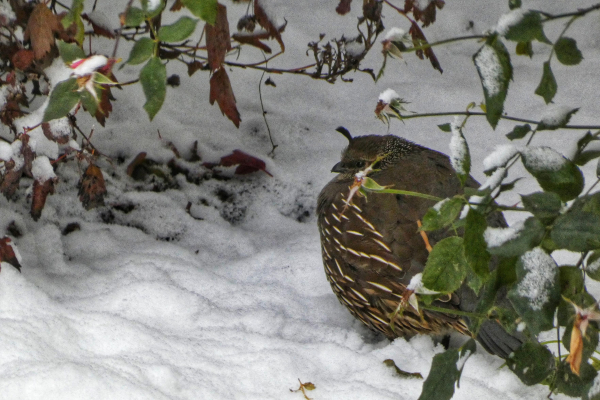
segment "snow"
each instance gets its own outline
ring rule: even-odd
[[[499,34],[503,36],[506,34],[511,27],[517,25],[523,18],[525,14],[529,11],[521,8],[517,8],[507,13],[502,15],[499,19],[495,31]]]
[[[467,350],[464,355],[461,355],[457,361],[456,363],[456,367],[458,371],[461,371],[463,368],[466,362],[469,358],[471,355],[471,350]]]
[[[399,99],[400,97],[395,90],[389,88],[384,91],[384,92],[380,93],[379,97],[379,101],[380,100],[387,104],[391,104],[395,99]]]
[[[451,124],[452,136],[450,142],[450,158],[452,166],[456,172],[463,175],[468,174],[468,170],[469,162],[468,163],[469,153],[467,142],[462,134],[457,118]]]
[[[558,270],[555,262],[542,248],[537,247],[521,255],[520,260],[526,273],[516,287],[517,293],[521,296],[530,300],[529,304],[533,310],[541,310],[544,305],[548,302],[548,290],[554,283]]]
[[[422,282],[422,273],[418,273],[413,276],[408,286],[407,287],[408,290],[413,290],[415,293],[429,295],[440,293],[439,292],[431,290],[425,287],[423,283]]]
[[[13,149],[10,143],[4,142],[5,141],[0,141],[0,160],[6,161],[10,161],[13,155]]]
[[[356,57],[363,53],[365,49],[364,43],[360,43],[356,41],[350,41],[345,43],[345,48],[347,53],[351,56]]]
[[[484,238],[489,248],[498,247],[511,240],[515,239],[518,235],[524,228],[524,221],[517,221],[509,227],[503,228],[487,227],[484,233]]]
[[[485,44],[476,55],[474,59],[474,62],[481,77],[483,86],[486,90],[489,97],[493,97],[500,93],[503,86],[503,69],[499,58],[495,50],[491,45]]]
[[[483,190],[488,189],[494,190],[501,185],[503,180],[507,176],[507,171],[505,167],[501,167],[496,169],[480,187],[479,190]]]
[[[33,160],[32,165],[32,174],[34,179],[41,183],[42,183],[48,180],[56,178],[53,168],[48,157],[42,156],[38,156]]]
[[[592,398],[600,393],[600,375],[598,375],[594,380],[588,392],[588,398]]]
[[[365,73],[349,74],[352,84],[338,80],[335,85],[291,74],[271,74],[278,87],[262,86],[263,103],[275,142],[278,146],[273,159],[257,92],[262,71],[227,69],[243,120],[238,131],[216,106],[209,106],[208,72],[199,71],[189,79],[184,64],[169,61],[166,69],[181,76],[182,86],[168,89],[163,108],[150,123],[143,108],[144,96],[140,85],[130,85],[114,91],[113,111],[102,128],[80,109],[76,120],[86,134],[96,124],[92,142],[102,155],[83,153],[83,161],[73,157],[56,163],[56,193],[49,196],[39,221],[32,221],[26,196],[33,179],[22,178],[16,202],[0,196],[0,236],[12,221],[21,235],[13,239],[22,256],[22,273],[4,263],[0,275],[0,391],[2,400],[239,399],[303,399],[302,393],[289,393],[298,387],[298,379],[317,385],[308,395],[315,400],[405,400],[419,398],[423,381],[398,378],[382,361],[391,358],[401,369],[428,375],[433,356],[445,350],[428,335],[390,341],[370,331],[337,302],[323,271],[315,213],[318,192],[334,175],[329,173],[348,141],[334,130],[343,124],[355,135],[392,133],[448,154],[449,136],[435,128],[447,118],[421,118],[392,123],[389,128],[372,117],[379,94],[388,87],[404,94],[418,112],[455,111],[483,97],[471,57],[480,45],[472,40],[434,48],[444,70],[443,75],[409,53],[403,63],[388,63],[385,75],[376,83]],[[353,6],[350,16],[337,16],[334,3],[306,0],[298,11],[298,2],[275,1],[267,7],[289,21],[283,36],[287,51],[267,64],[275,69],[311,64],[305,46],[323,31],[332,37],[354,37],[360,5]],[[547,386],[525,386],[500,360],[479,347],[466,363],[454,399],[518,400],[547,398]],[[464,34],[466,20],[491,26],[506,7],[506,2],[447,2],[433,26],[424,30],[430,42]],[[526,118],[540,114],[545,102],[533,96],[541,67],[535,58],[546,59],[548,48],[540,48],[533,60],[514,56],[515,77],[505,109],[508,114]],[[483,118],[469,117],[467,134],[476,178],[483,183],[482,161],[515,125],[502,120],[494,132]],[[274,179],[260,173],[217,180],[200,164],[230,154],[235,148],[263,158]],[[583,106],[576,116],[579,124],[597,124],[596,85],[568,85],[570,77],[557,68],[558,102]],[[86,211],[79,202],[77,185],[90,160],[101,168],[107,187],[106,206]],[[164,184],[158,173],[138,182],[125,173],[127,166],[141,150],[173,181]],[[577,40],[587,60],[564,71],[594,80],[598,63],[596,39]],[[33,132],[36,152],[53,160],[63,151],[46,140],[40,129]],[[29,115],[14,122],[19,130],[39,124],[45,104],[38,95]],[[44,70],[52,87],[72,74],[60,59]],[[189,176],[172,176],[165,165],[174,157],[171,142],[184,158],[175,160],[190,169]],[[125,2],[104,0],[96,7],[116,22]],[[226,2],[230,22],[246,13],[247,3]],[[120,82],[137,79],[140,67],[127,66],[115,72]],[[92,47],[103,43],[97,54],[111,55],[114,42],[95,36]],[[403,17],[387,12],[385,25],[411,28]],[[593,32],[592,18],[581,18],[571,28]],[[561,146],[565,135],[534,138],[548,145]],[[380,68],[381,54],[374,48],[365,67]],[[117,57],[126,59],[132,42],[120,41]],[[244,47],[238,62],[250,61],[253,49]],[[573,10],[558,1],[550,12],[558,13]],[[19,140],[12,145],[14,157],[23,162]],[[201,162],[189,161],[195,141]],[[518,182],[518,190],[534,187],[533,180]],[[450,345],[456,349],[467,338],[455,336]],[[14,135],[2,126],[1,137],[13,141]],[[531,2],[527,6],[545,9],[545,1]],[[71,223],[79,228],[69,233],[64,229]],[[74,148],[86,143],[79,134]]]
[[[566,163],[566,159],[554,149],[544,146],[537,147],[526,147],[521,152],[524,158],[524,163],[526,167],[534,171],[559,171]]]
[[[540,121],[541,124],[547,127],[559,127],[566,124],[571,114],[578,110],[577,108],[561,105],[551,105],[545,109]]]
[[[71,66],[72,70],[72,75],[81,77],[89,75],[93,73],[100,68],[106,65],[108,61],[108,57],[101,55],[93,55],[85,59],[77,59],[72,62]]]
[[[507,165],[508,161],[518,153],[518,149],[514,145],[510,144],[504,144],[500,145],[497,145],[494,150],[489,155],[485,157],[483,161],[483,165],[484,171],[490,171],[495,169],[499,167],[503,167]]]
[[[401,41],[405,38],[406,32],[402,29],[397,27],[393,27],[387,31],[384,37],[384,40],[397,41]]]

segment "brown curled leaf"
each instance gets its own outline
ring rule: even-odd
[[[34,9],[29,19],[24,35],[25,39],[31,41],[31,46],[34,52],[35,59],[41,59],[49,52],[54,44],[54,33],[59,33],[63,31],[63,28],[61,22],[61,17],[54,14],[52,12],[42,1]]]
[[[266,165],[264,161],[239,150],[234,150],[232,154],[222,157],[219,163],[203,163],[203,166],[211,169],[217,166],[229,167],[237,165],[235,172],[235,174],[240,175],[249,174],[260,170],[272,177],[272,176],[266,169]]]
[[[96,207],[104,205],[104,197],[107,192],[105,182],[100,168],[90,163],[80,181],[79,198],[86,210],[89,210]]]
[[[32,201],[31,208],[31,215],[34,221],[37,221],[40,217],[46,201],[48,195],[53,194],[55,190],[54,186],[56,182],[56,178],[51,178],[41,182],[38,179],[34,180],[33,189]]]
[[[281,33],[283,29],[276,26],[276,21],[272,20],[268,13],[262,8],[260,0],[254,0],[254,9],[257,22],[269,33],[271,37],[275,38],[279,44],[283,53],[285,50],[285,46],[281,37]]]
[[[210,79],[210,99],[209,99],[211,106],[216,100],[222,113],[228,117],[238,129],[241,121],[240,114],[237,108],[235,98],[229,78],[224,68],[221,68],[215,72],[214,72]]]
[[[0,263],[5,262],[11,265],[15,268],[21,273],[21,265],[19,261],[19,256],[14,252],[15,248],[10,237],[5,236],[2,238],[0,238]]]
[[[216,20],[214,25],[207,24],[205,25],[208,60],[210,67],[212,71],[219,69],[223,63],[227,52],[232,49],[230,41],[229,24],[227,18],[227,11],[225,5],[218,4]]]

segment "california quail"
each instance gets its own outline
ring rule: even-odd
[[[417,197],[392,194],[371,194],[367,197],[355,195],[346,203],[356,173],[375,163],[375,170],[368,175],[380,185],[432,195],[441,198],[451,197],[464,191],[446,155],[392,135],[381,136],[373,135],[352,138],[344,127],[337,129],[351,141],[332,171],[339,174],[325,186],[319,195],[317,212],[324,266],[327,277],[340,302],[357,318],[373,330],[381,332],[389,338],[410,337],[416,334],[442,334],[452,329],[471,336],[467,322],[457,315],[421,310],[421,315],[413,308],[407,307],[399,314],[397,309],[413,276],[423,271],[429,253],[424,240],[418,232],[418,222],[435,201]],[[481,325],[477,338],[487,351],[505,358],[522,343],[522,339],[509,334],[495,321],[487,320]],[[441,307],[469,311],[475,310],[478,298],[465,284],[458,290],[433,304]],[[441,230],[428,233],[428,240],[432,245],[451,234]],[[507,226],[502,216],[498,213],[490,225]],[[466,185],[472,187],[480,186],[470,177]]]

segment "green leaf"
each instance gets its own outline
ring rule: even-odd
[[[134,65],[140,64],[144,62],[152,56],[154,52],[155,41],[149,38],[145,37],[139,39],[134,45],[130,53],[129,58],[126,62],[127,64]]]
[[[451,125],[450,123],[447,123],[443,124],[437,125],[440,130],[444,132],[451,132]]]
[[[565,158],[553,149],[545,146],[539,147],[528,147],[521,152],[523,163],[528,172],[534,176],[542,188],[546,191],[550,191],[558,194],[562,201],[568,201],[578,196],[584,188],[584,178],[580,169],[571,161]]]
[[[516,9],[521,7],[521,0],[509,0],[508,5],[510,10]]]
[[[509,27],[504,35],[506,39],[517,42],[528,42],[533,40],[537,40],[544,43],[550,44],[550,41],[546,37],[543,30],[542,20],[539,12],[531,11],[531,10],[524,14],[520,21]]]
[[[187,17],[181,17],[181,18],[174,23],[174,24],[162,26],[159,30],[158,35],[159,40],[165,42],[169,43],[178,42],[182,41],[189,37],[194,31],[196,27],[198,20]]]
[[[592,382],[597,375],[597,371],[588,363],[582,363],[579,376],[575,375],[571,370],[569,364],[562,362],[558,366],[556,373],[555,388],[556,392],[565,394],[572,397],[581,397],[588,392]]]
[[[166,1],[164,0],[159,0],[159,4],[154,8],[149,8],[149,6],[154,6],[156,2],[154,1],[150,2],[150,0],[141,0],[142,8],[143,11],[145,15],[145,17],[151,19],[157,16],[162,12],[166,5]]]
[[[554,357],[547,347],[538,343],[526,342],[505,360],[508,366],[521,380],[525,385],[532,385],[540,383],[553,372],[555,366]]]
[[[568,212],[556,219],[554,226],[551,232],[551,237],[558,247],[564,249],[579,252],[588,251],[600,248],[600,215],[590,212],[577,210]]]
[[[73,43],[67,43],[61,40],[57,40],[57,46],[61,57],[63,61],[67,64],[71,64],[74,60],[86,58],[85,52],[77,45]]]
[[[558,268],[554,260],[543,249],[537,247],[522,255],[518,260],[516,270],[517,282],[509,292],[508,297],[519,315],[526,324],[528,329],[535,335],[542,331],[551,329],[553,325],[554,314],[560,300],[560,286]]]
[[[517,55],[521,55],[526,56],[532,58],[533,54],[532,44],[531,40],[526,42],[521,42],[517,43],[515,51]]]
[[[89,113],[92,117],[95,117],[96,112],[98,108],[98,103],[97,101],[88,90],[84,90],[80,92],[80,96],[81,102],[83,106]]]
[[[485,217],[474,209],[470,209],[467,215],[464,236],[464,241],[465,257],[469,267],[469,275],[468,284],[477,294],[489,276],[489,264],[491,256],[487,250],[487,244],[484,238],[484,234],[487,224]]]
[[[550,61],[546,61],[543,65],[543,74],[540,82],[538,86],[534,93],[542,97],[547,104],[551,102],[555,95],[557,91],[557,83],[554,76],[550,66]]]
[[[156,57],[152,57],[140,72],[140,80],[146,99],[144,107],[149,116],[151,121],[160,109],[166,96],[166,66],[162,63],[160,59]]]
[[[51,120],[61,118],[66,116],[80,100],[80,94],[78,91],[79,87],[76,78],[70,78],[57,84],[52,91],[50,95],[49,102],[44,114],[43,122],[47,122]]]
[[[145,19],[144,11],[142,9],[135,7],[130,7],[128,11],[127,12],[125,20],[125,26],[130,27],[137,27],[141,25],[144,21]]]
[[[200,18],[210,24],[214,24],[216,20],[217,10],[217,0],[182,0],[181,2],[189,9],[192,14]]]
[[[417,400],[447,400],[451,399],[454,393],[455,387],[459,380],[466,360],[475,352],[476,347],[474,339],[470,339],[463,347],[461,351],[457,349],[450,349],[435,355],[432,362],[432,366],[429,374],[423,385],[423,391]]]
[[[450,141],[451,155],[450,155],[452,167],[453,167],[462,186],[464,186],[469,177],[471,166],[471,160],[470,153],[467,142],[463,134],[461,127],[455,126],[451,126],[452,132],[452,137]]]
[[[463,238],[454,236],[443,239],[434,246],[427,260],[422,279],[424,286],[428,289],[443,293],[451,293],[460,287],[467,273],[468,266],[464,255]]]
[[[512,80],[512,67],[509,54],[501,40],[496,36],[491,36],[473,57],[473,60],[478,72],[483,88],[485,100],[486,117],[492,128],[495,128],[502,114],[504,102],[506,97],[509,85],[509,81]]]
[[[443,200],[427,211],[423,218],[421,230],[426,231],[436,230],[450,225],[459,215],[462,209],[464,202],[461,198],[455,196],[455,198]]]
[[[524,223],[522,228],[514,233],[514,237],[513,237],[497,246],[492,247],[488,246],[489,253],[493,255],[499,255],[505,257],[512,257],[519,256],[529,250],[538,245],[541,241],[545,233],[545,229],[539,220],[534,217],[529,217]],[[493,228],[487,228],[485,237],[488,237],[488,235],[492,238],[501,232]],[[489,244],[491,240],[487,240]]]
[[[528,195],[521,195],[522,201],[525,208],[544,223],[548,223],[549,222],[558,216],[562,207],[562,203],[560,198],[556,193],[550,192],[536,192]]]
[[[594,251],[589,257],[586,262],[586,275],[591,278],[597,281],[600,281],[600,251]]]
[[[580,63],[583,58],[582,54],[578,48],[575,40],[571,38],[567,37],[562,37],[555,43],[554,47],[555,53],[558,61],[565,65],[576,65]]]
[[[579,166],[582,166],[588,163],[588,162],[600,157],[600,150],[586,150],[579,153],[574,157],[574,163]]]
[[[519,125],[515,126],[511,132],[506,135],[506,136],[509,140],[520,139],[524,137],[531,131],[531,127],[528,123],[524,125]]]
[[[76,41],[81,45],[84,39],[85,31],[81,17],[83,10],[83,6],[84,0],[73,0],[72,5],[70,9],[67,14],[63,17],[61,21],[62,25],[65,30],[69,28],[74,22],[77,29],[75,36]]]

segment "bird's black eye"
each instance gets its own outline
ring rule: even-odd
[[[363,160],[360,161],[356,161],[353,163],[355,168],[363,168],[365,165],[365,161],[361,161]]]

